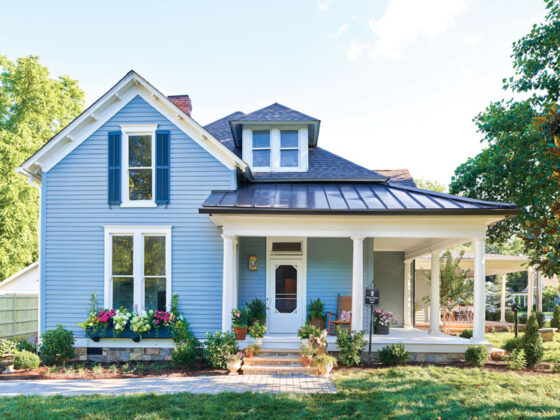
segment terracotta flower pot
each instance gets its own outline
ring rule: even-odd
[[[304,356],[302,355],[301,359],[303,368],[304,367],[310,367],[312,363],[313,357],[314,356]]]
[[[374,333],[376,334],[383,335],[388,335],[389,333],[390,327],[388,326],[379,325],[375,325],[374,329]]]
[[[234,332],[237,340],[245,340],[247,335],[247,331],[249,329],[246,327],[234,327]]]
[[[254,354],[254,350],[252,349],[247,348],[246,350],[245,348],[245,354],[247,358],[252,358]]]
[[[228,371],[229,369],[230,374],[238,374],[239,369],[241,368],[242,362],[241,360],[237,360],[237,361],[228,362],[227,365]]]
[[[326,319],[324,318],[314,318],[309,320],[309,324],[318,328],[321,330],[325,329],[326,327]]]
[[[328,363],[330,364],[318,366],[319,371],[323,377],[329,377],[331,372],[333,368],[333,364],[332,363]]]

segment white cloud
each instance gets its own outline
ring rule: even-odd
[[[413,44],[418,37],[423,35],[433,39],[446,30],[456,16],[464,10],[466,0],[389,0],[384,14],[378,18],[372,17],[369,21],[369,26],[376,39],[368,51],[372,58],[397,58],[402,55],[402,50],[404,46]]]
[[[330,8],[331,5],[333,4],[334,0],[317,0],[317,6],[318,10],[324,12],[328,12]]]
[[[344,24],[339,27],[339,28],[333,35],[335,39],[339,39],[342,35],[350,26],[350,24]]]
[[[481,42],[481,37],[479,33],[475,32],[475,33],[470,34],[463,37],[463,43],[470,49],[475,49]]]
[[[347,56],[349,61],[353,62],[357,60],[362,54],[363,50],[367,48],[367,46],[366,45],[362,45],[354,41],[351,41],[350,45],[347,51]]]

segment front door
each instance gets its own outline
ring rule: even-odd
[[[305,300],[303,296],[303,259],[271,258],[267,278],[268,331],[271,333],[286,333],[295,334],[298,328],[303,325],[305,318]]]

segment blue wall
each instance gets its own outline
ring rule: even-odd
[[[266,298],[266,238],[243,237],[239,238],[238,253],[238,303],[239,307],[252,300],[258,298],[265,302]],[[250,256],[257,256],[257,271],[251,271],[248,268],[248,261]]]
[[[172,292],[179,294],[180,308],[191,324],[196,335],[203,336],[205,332],[221,329],[222,281],[222,244],[221,233],[208,216],[198,214],[198,209],[212,189],[230,189],[234,178],[229,170],[141,98],[136,97],[102,127],[53,168],[43,177],[43,199],[45,204],[43,218],[46,222],[43,241],[45,249],[43,265],[45,278],[44,289],[45,302],[42,306],[42,324],[50,330],[60,323],[80,337],[85,334],[76,324],[86,319],[91,293],[95,293],[99,303],[103,303],[104,287],[104,225],[172,225]],[[157,208],[110,208],[107,203],[107,132],[120,129],[122,123],[159,123],[158,129],[171,130],[171,203]]]

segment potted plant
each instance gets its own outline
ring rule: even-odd
[[[241,367],[242,363],[243,355],[241,352],[236,352],[238,353],[230,354],[226,355],[225,358],[227,365],[228,371],[229,369],[230,374],[238,374],[238,372]]]
[[[327,338],[327,330],[325,329],[318,334],[311,335],[308,340],[315,350],[317,355],[327,354],[327,345],[328,347]]]
[[[257,320],[248,329],[248,330],[250,337],[256,341],[256,344],[260,345],[262,344],[262,340],[264,337],[266,333],[267,329],[266,325]]]
[[[261,300],[256,298],[250,302],[246,303],[248,315],[248,325],[251,326],[257,321],[264,325],[266,324],[266,308],[265,303]]]
[[[315,354],[315,350],[313,346],[309,343],[302,343],[301,348],[301,354],[302,366],[305,367],[310,367],[312,363],[313,359],[313,357]]]
[[[315,300],[310,300],[308,307],[308,323],[322,330],[326,328],[325,304],[319,297]]]
[[[327,354],[317,356],[313,364],[320,370],[321,376],[325,377],[329,377],[331,371],[333,367],[337,366],[337,361],[334,357]]]
[[[311,336],[318,336],[321,334],[321,330],[318,328],[314,326],[307,324],[298,329],[297,334],[298,337],[302,340],[309,340]]]
[[[237,309],[232,309],[232,324],[237,341],[238,340],[245,340],[247,333],[247,311],[244,309],[241,310]]]
[[[376,309],[374,309],[374,333],[382,335],[389,335],[390,325],[394,325],[399,321],[395,318],[394,318],[392,313],[388,311],[384,311]]]
[[[248,358],[252,358],[253,356],[257,356],[259,355],[261,346],[257,344],[252,344],[245,348],[245,356]]]
[[[17,349],[17,342],[7,339],[0,339],[0,371],[3,373],[12,373],[14,370],[14,356]]]

